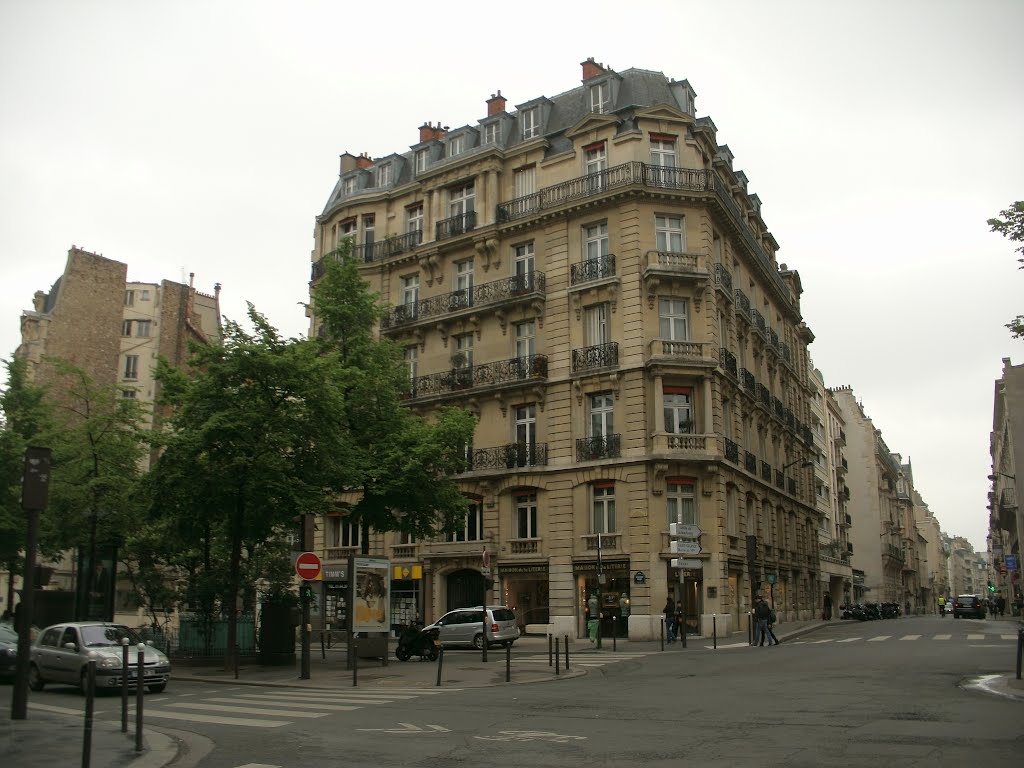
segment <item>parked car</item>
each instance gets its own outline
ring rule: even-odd
[[[18,641],[18,634],[14,631],[12,626],[6,623],[0,623],[0,679],[13,679],[16,665]]]
[[[87,682],[88,661],[96,660],[96,690],[118,688],[122,682],[122,639],[127,638],[129,647],[129,685],[134,687],[136,683],[139,635],[127,626],[100,622],[81,622],[54,625],[43,629],[32,648],[29,675],[29,684],[33,691],[41,691],[48,682],[81,686],[84,692]],[[150,645],[145,645],[143,656],[145,670],[143,684],[153,693],[163,692],[170,678],[171,668],[169,659],[163,652]]]
[[[953,615],[956,620],[964,616],[969,616],[980,619],[984,619],[986,614],[985,603],[978,595],[960,595],[953,601]]]
[[[424,630],[437,628],[439,641],[445,647],[463,646],[483,649],[484,619],[483,608],[457,608],[445,614]],[[514,613],[505,606],[487,606],[487,642],[489,646],[497,644],[509,647],[520,636]]]

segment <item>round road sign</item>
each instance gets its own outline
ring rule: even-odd
[[[300,579],[309,580],[316,580],[321,572],[321,560],[314,552],[303,552],[296,557],[295,566],[297,575]]]

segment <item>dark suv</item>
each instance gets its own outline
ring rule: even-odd
[[[953,615],[955,619],[967,616],[980,619],[984,619],[986,614],[985,604],[983,600],[976,595],[960,595],[953,601]]]

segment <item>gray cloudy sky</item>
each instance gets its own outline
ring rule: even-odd
[[[521,2],[496,6],[516,15],[504,18],[488,4],[431,5],[420,2],[193,2],[4,0],[0,12],[0,356],[8,357],[19,341],[18,315],[60,275],[72,243],[128,264],[130,280],[184,280],[193,271],[200,291],[222,282],[223,310],[240,320],[250,300],[288,335],[302,335],[313,226],[337,177],[339,153],[380,155],[409,148],[425,120],[457,127],[486,116],[485,99],[500,88],[511,105],[578,86],[581,60],[591,56],[615,69],[642,68],[689,80],[697,92],[698,114],[711,116],[763,203],[764,218],[781,246],[780,259],[802,274],[804,317],[817,336],[811,354],[830,386],[851,384],[891,449],[912,460],[916,484],[947,533],[964,535],[984,550],[993,387],[1005,355],[1024,361],[1024,349],[1002,326],[1024,308],[1011,244],[989,232],[984,221],[1023,196],[1023,4],[1017,0],[804,2],[669,2],[657,4]]]

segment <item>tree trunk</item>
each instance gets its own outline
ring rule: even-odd
[[[242,526],[241,522],[244,518],[243,503],[239,500],[236,505],[234,516],[231,527],[231,548],[229,577],[228,606],[227,641],[225,671],[233,670],[237,640],[237,597],[239,593],[240,579],[240,565],[242,545]]]

